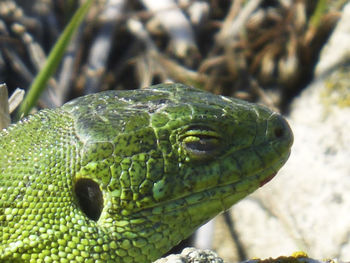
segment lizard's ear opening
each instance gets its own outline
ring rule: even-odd
[[[75,193],[78,200],[79,205],[81,209],[86,215],[90,219],[96,221],[98,220],[102,212],[103,206],[103,196],[98,184],[94,181],[90,179],[86,178],[78,179],[75,185]]]

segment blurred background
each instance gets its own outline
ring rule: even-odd
[[[255,101],[260,100],[287,111],[288,102],[304,88],[312,79],[313,69],[319,55],[320,50],[340,16],[340,11],[346,1],[266,0],[232,1],[222,0],[202,1],[180,0],[176,1],[128,0],[96,0],[93,5],[83,25],[75,36],[57,72],[50,82],[47,90],[39,103],[39,107],[55,107],[76,96],[108,89],[135,89],[167,81],[181,82],[213,92]],[[11,92],[17,87],[26,89],[42,66],[51,48],[81,2],[74,0],[37,0],[33,1],[19,0],[1,0],[0,5],[0,82],[7,84]]]

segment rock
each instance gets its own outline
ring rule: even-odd
[[[170,255],[165,258],[161,258],[153,263],[224,263],[224,261],[220,258],[219,258],[215,252],[208,250],[204,250],[193,248],[186,248],[180,253],[182,254],[174,254]]]

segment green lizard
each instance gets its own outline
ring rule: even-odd
[[[231,98],[215,95],[178,84],[161,84],[143,90],[125,91],[107,91],[78,98],[55,110],[43,110],[0,132],[0,262],[150,262],[158,258],[180,241],[188,236],[198,227],[270,180],[288,159],[293,139],[292,133],[286,121],[280,116],[264,107]]]

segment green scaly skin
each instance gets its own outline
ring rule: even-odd
[[[144,90],[124,91],[108,91],[79,98],[55,110],[44,110],[23,120],[0,133],[0,262],[150,262],[158,258],[180,241],[188,236],[198,227],[270,180],[287,160],[293,140],[291,129],[283,118],[264,107],[231,98],[214,95],[178,84],[161,84]]]

